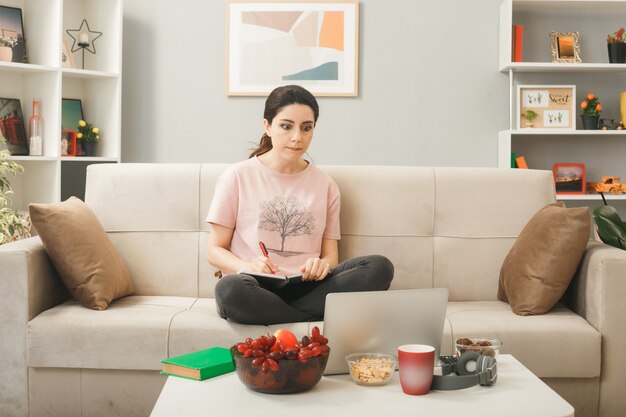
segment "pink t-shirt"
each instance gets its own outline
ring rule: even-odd
[[[243,260],[250,260],[260,255],[259,241],[263,241],[267,247],[270,259],[279,267],[281,273],[290,274],[300,272],[300,268],[309,257],[320,257],[322,238],[340,240],[339,214],[340,210],[340,193],[338,187],[329,175],[310,164],[300,173],[292,175],[277,173],[264,165],[254,157],[230,166],[218,180],[206,221],[234,229],[230,251]]]

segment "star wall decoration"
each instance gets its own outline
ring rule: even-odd
[[[83,19],[82,23],[78,29],[69,29],[65,31],[73,40],[71,52],[75,52],[81,49],[86,49],[90,52],[94,54],[96,53],[95,44],[94,45],[95,40],[102,36],[102,32],[96,31],[91,30],[86,19]],[[86,25],[86,31],[84,28]]]

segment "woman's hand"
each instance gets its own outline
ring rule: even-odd
[[[303,274],[303,281],[319,281],[324,279],[330,272],[331,267],[329,263],[323,259],[317,258],[309,258],[305,263],[300,269]]]
[[[257,256],[259,257],[253,259],[250,263],[250,270],[252,271],[268,273],[273,274],[278,273],[279,269],[270,259],[262,255]]]

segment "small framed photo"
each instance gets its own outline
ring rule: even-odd
[[[61,131],[61,156],[76,156],[77,147],[76,140],[76,130],[71,130],[65,129]]]
[[[518,98],[517,129],[527,129],[532,128],[537,129],[576,130],[576,85],[518,85]]]
[[[28,63],[26,52],[23,24],[22,9],[5,6],[0,6],[0,60],[5,61],[24,63]]]
[[[62,61],[62,66],[66,68],[74,68],[75,66],[75,62],[72,54],[70,45],[68,40],[64,36],[63,41],[63,47],[61,59]]]
[[[0,98],[0,133],[6,140],[7,149],[14,155],[28,155],[29,151],[26,133],[20,100],[13,98]]]
[[[550,32],[550,38],[552,61],[554,63],[581,63],[579,39],[579,32]]]
[[[585,194],[585,178],[586,172],[584,163],[555,163],[553,166],[553,171],[556,193],[559,194]]]

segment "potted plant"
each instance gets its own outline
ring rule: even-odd
[[[77,140],[79,140],[82,146],[84,152],[84,156],[95,156],[95,147],[100,138],[99,133],[99,128],[94,126],[90,123],[83,120],[79,120],[78,125],[78,131],[76,135]]]
[[[619,30],[614,33],[607,36],[607,45],[610,63],[626,63],[626,34],[624,28],[620,28]]]
[[[9,151],[4,148],[0,148],[0,245],[30,236],[30,220],[27,214],[22,214],[14,210],[9,207],[10,197],[12,190],[8,176],[23,173],[23,167],[14,161]],[[0,147],[4,146],[5,138],[0,136]]]
[[[583,129],[588,130],[594,130],[598,128],[600,113],[602,111],[602,107],[599,102],[599,98],[592,93],[588,93],[585,100],[580,104],[582,111],[581,117],[583,125]]]
[[[533,127],[533,120],[539,115],[533,110],[527,110],[523,115],[523,117],[527,119],[527,121],[525,125],[530,128]]]

